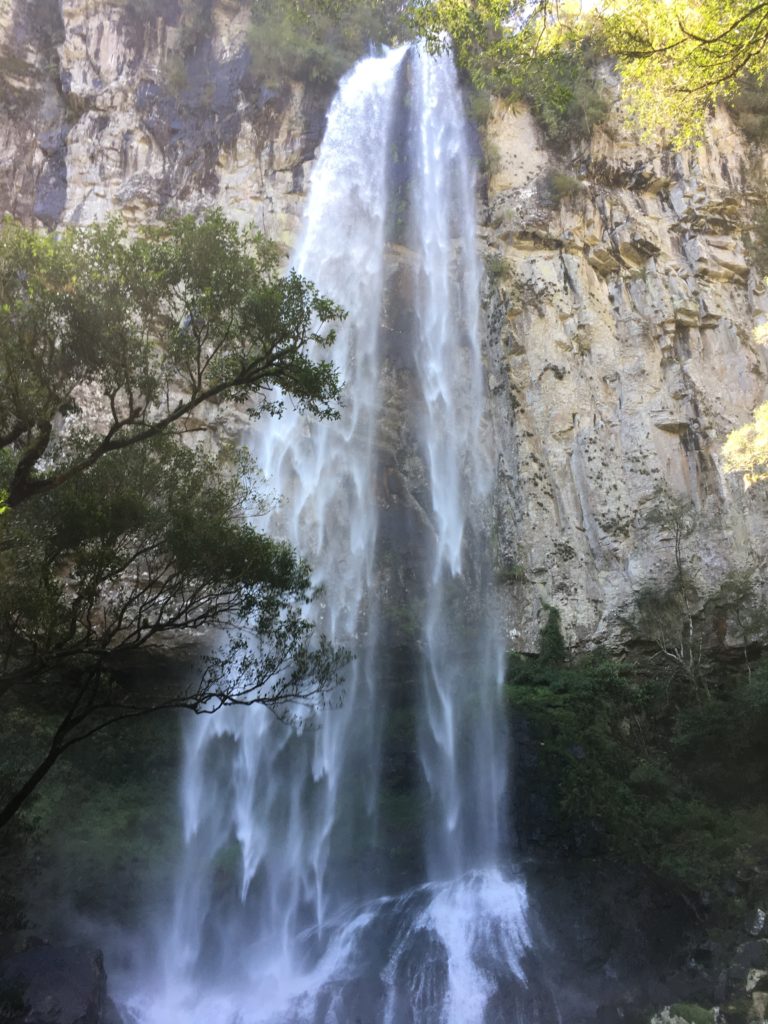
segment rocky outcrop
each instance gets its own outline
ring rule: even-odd
[[[707,144],[694,152],[655,151],[609,124],[565,164],[542,146],[529,115],[498,107],[488,128],[498,156],[490,184],[484,242],[489,271],[489,378],[499,455],[499,532],[502,564],[513,583],[509,612],[511,642],[524,649],[535,649],[540,601],[559,607],[570,642],[618,644],[634,634],[637,598],[650,590],[662,591],[675,573],[673,508],[688,510],[681,553],[702,607],[715,616],[719,591],[734,574],[752,578],[752,601],[761,602],[759,570],[768,554],[765,489],[745,490],[741,480],[723,472],[720,449],[729,431],[745,422],[766,395],[768,352],[754,340],[768,313],[768,296],[760,275],[752,268],[744,239],[750,216],[749,152],[723,112],[713,121]],[[723,646],[740,642],[728,623],[720,631]]]
[[[487,129],[496,155],[480,220],[487,275],[488,378],[498,461],[496,555],[506,597],[510,647],[536,650],[544,602],[558,606],[568,640],[574,645],[622,644],[637,633],[637,597],[666,587],[674,568],[674,531],[664,510],[680,498],[692,504],[682,552],[714,641],[726,649],[751,641],[718,605],[722,586],[735,576],[748,581],[753,608],[765,602],[758,571],[768,556],[765,484],[745,491],[740,480],[723,472],[720,450],[728,431],[746,422],[766,394],[768,359],[752,332],[768,319],[768,295],[745,245],[754,197],[753,156],[724,113],[715,118],[706,146],[683,155],[641,144],[615,119],[565,161],[545,148],[528,113],[497,107]],[[328,95],[296,84],[272,90],[251,69],[247,49],[248,5],[232,0],[204,0],[188,6],[175,0],[5,0],[0,10],[0,208],[35,224],[88,223],[114,213],[138,223],[219,203],[228,213],[290,244],[298,228],[308,170],[322,132]]]
[[[57,947],[40,945],[0,961],[0,1019],[8,1024],[121,1024],[120,1016],[106,992],[107,979],[101,953],[76,947]]]
[[[301,211],[305,163],[311,159],[322,131],[327,95],[318,91],[309,95],[298,83],[271,90],[253,75],[245,42],[249,28],[248,6],[227,0],[193,5],[202,24],[186,23],[184,5],[174,0],[107,2],[103,0],[7,0],[0,15],[0,74],[4,79],[0,102],[0,209],[41,225],[94,222],[114,213],[137,223],[155,220],[164,214],[189,212],[214,203],[223,206],[230,215],[287,242],[293,237]]]

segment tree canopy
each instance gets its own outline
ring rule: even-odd
[[[762,82],[768,69],[768,3],[745,0],[670,0],[661,4],[652,0],[615,1],[606,4],[600,13],[599,28],[604,35],[606,50],[618,56],[618,64],[634,110],[641,123],[650,130],[669,129],[680,142],[700,138],[706,116],[714,103],[737,93],[748,78]]]
[[[665,129],[680,143],[699,138],[707,112],[718,99],[735,94],[746,79],[762,81],[768,68],[768,3],[739,0],[598,0],[592,3],[571,3],[552,0],[416,0],[412,3],[414,25],[435,46],[449,36],[459,62],[478,86],[487,87],[501,95],[518,95],[527,75],[536,67],[546,90],[549,74],[564,56],[577,57],[586,42],[594,52],[614,59],[622,76],[627,104],[646,133]]]
[[[276,83],[296,77],[332,85],[374,43],[391,42],[404,27],[403,6],[401,0],[292,0],[291,4],[282,0],[253,0],[253,24],[249,39],[249,48],[253,69],[258,76]]]
[[[343,312],[297,274],[281,275],[276,247],[213,212],[197,223],[189,217],[129,238],[117,224],[41,236],[7,220],[0,231],[0,628],[0,690],[7,709],[37,708],[52,722],[46,744],[0,793],[0,825],[10,820],[64,751],[116,721],[166,707],[208,712],[226,704],[259,702],[274,708],[321,700],[347,657],[314,633],[301,611],[312,598],[309,569],[288,546],[266,536],[253,525],[267,506],[254,485],[258,475],[241,448],[191,443],[237,402],[253,416],[278,415],[287,401],[319,417],[336,416],[340,384],[331,362],[319,357],[333,340],[332,324]],[[199,636],[213,628],[223,631],[219,647],[197,656],[187,686],[158,690],[119,670],[128,653]]]
[[[311,346],[329,347],[335,334],[321,327],[341,318],[342,311],[297,274],[280,275],[278,249],[262,236],[240,230],[216,211],[197,223],[189,216],[129,239],[118,223],[49,235],[36,234],[7,219],[0,233],[0,478],[10,508],[72,479],[110,452],[120,451],[170,430],[189,430],[200,407],[225,399],[249,406],[250,415],[279,414],[285,399],[320,417],[335,416],[340,383],[331,361],[311,357]],[[88,416],[78,416],[86,403]]]

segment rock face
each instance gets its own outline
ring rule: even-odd
[[[66,948],[41,945],[0,961],[0,1019],[9,1024],[121,1024],[120,1016],[106,993],[106,976],[101,953],[76,947]]]
[[[4,79],[0,109],[0,208],[22,218],[48,226],[63,223],[89,223],[117,213],[130,221],[151,221],[166,213],[185,213],[216,202],[231,215],[285,241],[291,239],[301,214],[304,164],[311,159],[322,131],[327,95],[318,92],[308,98],[300,85],[269,89],[253,77],[245,44],[250,21],[246,5],[230,2],[193,4],[197,20],[192,25],[179,0],[108,2],[100,0],[4,0],[0,8],[0,72]]]
[[[747,421],[766,396],[767,351],[755,342],[755,329],[767,319],[768,299],[760,275],[751,268],[743,238],[749,215],[749,152],[724,113],[714,119],[706,146],[689,153],[654,152],[607,126],[564,174],[554,156],[541,147],[529,116],[498,109],[489,126],[499,163],[490,183],[485,242],[493,279],[489,286],[489,369],[499,453],[502,555],[517,582],[509,618],[523,648],[536,633],[537,597],[559,607],[571,642],[616,642],[631,633],[636,597],[648,588],[662,590],[674,573],[674,531],[670,509],[690,506],[681,553],[702,602],[714,598],[730,572],[755,569],[766,557],[765,492],[758,487],[745,491],[740,479],[723,473],[720,448],[729,431]],[[721,639],[733,643],[725,623]]]
[[[675,529],[668,509],[689,504],[681,554],[716,642],[727,649],[754,639],[718,609],[718,595],[730,576],[750,577],[752,605],[763,598],[755,574],[768,556],[768,505],[763,484],[745,491],[740,480],[722,472],[721,445],[730,430],[746,422],[766,394],[768,360],[753,331],[768,319],[768,295],[743,243],[753,207],[752,171],[756,158],[723,113],[714,120],[706,146],[680,155],[642,145],[616,124],[596,132],[591,143],[562,160],[544,147],[528,114],[497,108],[487,129],[497,157],[479,216],[487,269],[487,359],[492,418],[498,449],[497,555],[500,578],[506,581],[509,646],[535,651],[545,602],[558,606],[570,644],[621,644],[636,633],[636,598],[649,590],[662,591],[674,574]],[[115,213],[137,223],[214,204],[289,244],[298,226],[309,165],[321,135],[328,94],[295,85],[268,89],[251,70],[245,46],[249,25],[247,6],[235,0],[205,0],[190,6],[175,0],[1,0],[0,22],[0,208],[39,225],[93,222]]]

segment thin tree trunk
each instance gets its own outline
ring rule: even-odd
[[[19,811],[48,773],[66,748],[52,746],[45,758],[30,775],[25,782],[5,804],[0,810],[0,830],[4,827]]]

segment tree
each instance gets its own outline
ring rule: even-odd
[[[293,0],[289,4],[283,0],[253,0],[253,22],[248,44],[254,71],[258,76],[275,84],[298,78],[329,85],[334,83],[375,43],[393,42],[403,27],[402,0]]]
[[[638,620],[636,624],[640,635],[650,640],[669,664],[675,667],[697,692],[707,690],[703,669],[705,642],[700,626],[699,616],[703,602],[696,568],[685,549],[686,543],[699,525],[699,515],[691,501],[686,497],[662,491],[657,494],[657,501],[645,521],[669,536],[673,542],[673,562],[671,574],[661,587],[654,585],[639,593],[637,601]]]
[[[577,56],[580,42],[588,38],[595,50],[615,60],[623,80],[628,107],[648,133],[667,128],[678,144],[699,139],[711,105],[721,98],[734,95],[748,78],[762,82],[768,69],[768,0],[599,0],[593,3],[570,3],[547,0],[413,0],[413,21],[434,45],[440,45],[441,33],[449,34],[458,60],[474,81],[504,95],[513,92],[531,66],[546,72],[564,56]]]
[[[540,641],[539,659],[542,665],[562,665],[567,659],[567,649],[562,632],[560,613],[558,609],[545,603],[544,608],[547,612],[547,620],[541,632]]]
[[[242,231],[215,211],[197,223],[189,216],[130,240],[117,222],[84,230],[67,230],[60,236],[38,235],[7,219],[0,234],[0,482],[11,509],[76,477],[104,456],[141,443],[168,431],[199,429],[196,412],[225,398],[242,405],[249,403],[250,415],[279,414],[286,398],[319,417],[335,416],[340,382],[330,361],[310,358],[311,346],[329,347],[335,335],[321,327],[341,318],[342,310],[296,274],[280,275],[278,248],[260,235]]]
[[[335,416],[340,384],[333,366],[311,354],[334,340],[329,325],[342,311],[297,275],[280,276],[276,247],[212,212],[198,224],[189,217],[130,239],[117,224],[41,236],[8,221],[0,233],[0,495],[0,690],[8,718],[34,710],[51,724],[43,746],[6,784],[0,802],[0,826],[10,821],[65,751],[115,722],[171,707],[207,713],[227,704],[261,703],[278,710],[292,704],[317,702],[335,682],[347,656],[314,634],[301,610],[312,597],[308,568],[289,547],[259,533],[252,520],[267,508],[253,487],[254,471],[244,453],[226,445],[217,455],[188,443],[190,432],[206,430],[201,412],[223,413],[223,399],[247,405],[252,415],[279,414],[286,400],[318,416]],[[196,672],[187,688],[143,687],[122,670],[126,655],[186,637],[191,641],[214,628],[227,631],[217,651],[195,657]]]
[[[428,0],[412,0],[407,8],[410,21],[416,31],[423,36],[431,49],[440,50],[450,43],[456,61],[478,89],[488,89],[498,95],[515,98],[525,92],[529,72],[534,64],[539,66],[561,46],[566,46],[573,37],[574,20],[569,7],[550,0]]]
[[[627,86],[632,109],[646,130],[669,129],[678,142],[696,141],[701,136],[706,117],[717,100],[735,95],[749,78],[762,82],[768,69],[768,3],[745,0],[671,0],[662,4],[651,0],[614,0],[603,5],[600,22],[607,52],[617,55],[619,69]]]

